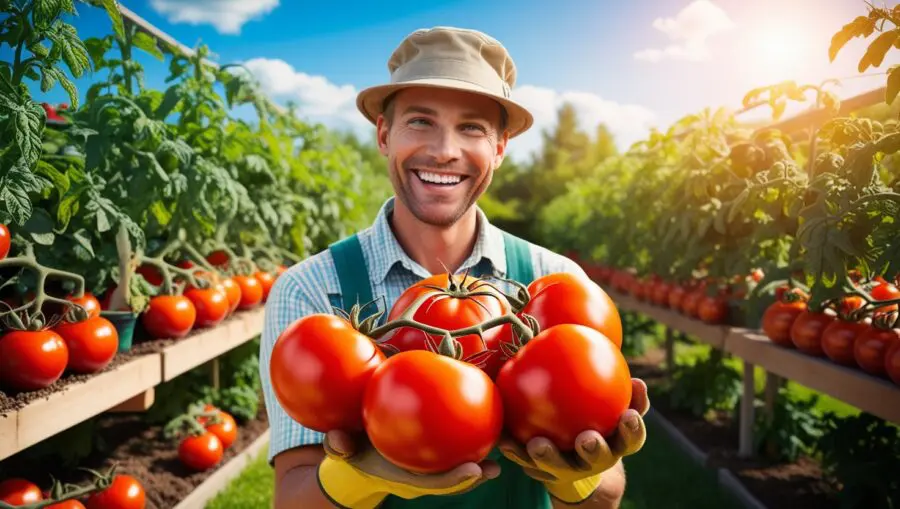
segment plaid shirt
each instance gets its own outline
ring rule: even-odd
[[[265,308],[265,319],[260,351],[260,373],[270,427],[269,462],[279,453],[299,446],[322,443],[324,434],[306,428],[290,418],[277,401],[270,382],[269,367],[271,351],[280,333],[289,325],[303,316],[318,313],[333,313],[332,306],[340,303],[340,285],[330,252],[327,249],[293,266],[275,281]],[[396,239],[388,222],[395,198],[391,197],[382,207],[373,224],[358,234],[366,261],[374,298],[380,310],[389,309],[406,288],[431,275],[427,270],[408,256]],[[506,277],[506,264],[504,240],[499,229],[489,223],[482,210],[477,208],[479,231],[473,251],[457,272],[492,273],[498,277]],[[536,278],[549,273],[562,272],[585,273],[574,261],[539,246],[528,243]]]

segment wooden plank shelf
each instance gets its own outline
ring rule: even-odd
[[[0,420],[0,460],[8,457],[28,447],[106,411],[158,385],[161,381],[159,354],[150,354],[136,358],[109,371],[98,375],[84,382],[68,386],[45,399],[35,400],[23,408],[8,414]]]
[[[673,311],[646,302],[642,302],[629,295],[612,290],[605,290],[618,308],[627,311],[640,313],[674,330],[693,336],[698,340],[717,349],[723,349],[726,339],[732,327],[723,325],[709,325],[697,319],[690,318]]]
[[[218,326],[192,335],[171,345],[161,352],[161,375],[162,381],[168,381],[253,339],[261,333],[264,319],[264,308],[260,307],[254,310],[242,312]]]
[[[900,424],[900,386],[893,384],[890,380],[871,375],[857,368],[841,366],[825,358],[816,357],[774,344],[765,336],[759,332],[734,327],[726,340],[726,350],[736,356],[767,371],[833,397],[855,407],[889,421]]]

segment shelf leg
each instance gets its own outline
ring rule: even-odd
[[[773,418],[775,405],[779,389],[784,383],[784,379],[775,374],[770,372],[766,372],[764,402],[764,406],[766,418],[770,420]]]
[[[665,359],[668,376],[671,377],[674,372],[675,366],[675,352],[674,354],[675,338],[674,331],[669,327],[665,327]]]
[[[755,390],[754,371],[756,366],[744,360],[743,365],[743,393],[740,411],[739,450],[739,456],[743,458],[751,457],[753,453],[754,410]]]

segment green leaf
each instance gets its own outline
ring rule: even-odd
[[[58,74],[60,84],[62,88],[66,91],[71,103],[70,105],[73,110],[79,108],[79,100],[77,90],[75,85],[64,73],[60,72]]]
[[[55,238],[54,229],[54,223],[53,219],[47,211],[41,208],[37,208],[23,226],[23,230],[31,235],[32,239],[37,243],[43,245],[52,245]]]
[[[33,5],[34,6],[33,15],[34,25],[46,28],[60,15],[62,8],[62,4],[61,0],[34,0]]]
[[[121,40],[125,40],[125,30],[123,21],[119,10],[115,0],[102,0],[102,4],[112,23],[115,35]]]
[[[79,78],[90,68],[90,60],[85,46],[79,37],[75,28],[68,24],[58,21],[54,25],[52,30],[47,32],[47,36],[53,43],[50,53],[58,53],[62,57],[74,77]]]
[[[857,69],[861,73],[871,66],[876,68],[880,66],[887,52],[900,36],[900,29],[895,29],[883,33],[876,38],[870,45],[860,61]]]
[[[164,61],[164,55],[158,47],[155,39],[144,32],[137,32],[132,38],[132,44],[136,47],[146,52],[155,57],[160,61]]]
[[[37,103],[29,99],[25,99],[29,101],[24,104],[19,104],[13,113],[13,124],[16,128],[15,135],[16,143],[27,165],[34,164],[40,156],[42,148],[41,138],[46,119],[46,113],[42,107]]]
[[[73,234],[73,239],[82,247],[87,250],[91,257],[95,257],[96,256],[93,249],[91,241],[90,235],[85,229],[80,229]]]
[[[103,233],[111,229],[111,224],[108,216],[106,212],[101,206],[96,209],[96,220],[97,228],[98,232]]]
[[[52,182],[60,197],[64,196],[70,187],[70,182],[67,176],[61,172],[54,166],[43,160],[39,160],[35,172],[47,178]]]
[[[28,169],[20,159],[0,180],[0,202],[4,207],[9,216],[19,225],[24,225],[32,213],[32,204],[30,193],[40,193],[43,189],[41,180]]]
[[[52,67],[44,66],[41,69],[41,82],[40,87],[42,92],[47,92],[51,90],[57,81],[57,69]]]
[[[889,104],[893,103],[900,91],[900,65],[892,66],[888,71],[886,90],[886,102]]]
[[[865,16],[859,16],[851,22],[845,25],[840,31],[833,35],[829,49],[829,59],[833,62],[839,52],[846,44],[850,40],[856,37],[863,36],[867,37],[874,31],[876,24],[876,20]]]

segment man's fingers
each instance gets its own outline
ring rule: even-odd
[[[632,398],[630,404],[630,408],[636,410],[640,416],[644,416],[650,408],[650,404],[649,400],[647,387],[644,381],[636,378],[632,378]]]
[[[510,438],[504,437],[499,442],[498,447],[502,453],[506,458],[524,468],[533,468],[535,465],[528,453],[518,442]]]
[[[541,437],[535,437],[527,443],[527,450],[536,467],[545,471],[563,471],[577,468],[564,458],[557,447],[548,439]]]
[[[492,460],[483,460],[479,465],[482,471],[482,476],[486,479],[495,479],[500,475],[501,471],[500,465],[496,462]]]
[[[578,457],[586,465],[586,469],[599,472],[605,470],[614,464],[617,459],[613,454],[607,441],[597,432],[592,430],[588,430],[581,433],[576,437],[575,446],[575,450]]]
[[[356,454],[356,447],[353,438],[346,432],[339,430],[333,430],[326,433],[323,443],[326,454],[341,459],[345,459]]]
[[[642,448],[646,439],[646,430],[644,422],[642,418],[637,411],[633,409],[629,409],[621,416],[616,433],[609,440],[610,448],[613,454],[618,457],[628,456],[637,452]]]

